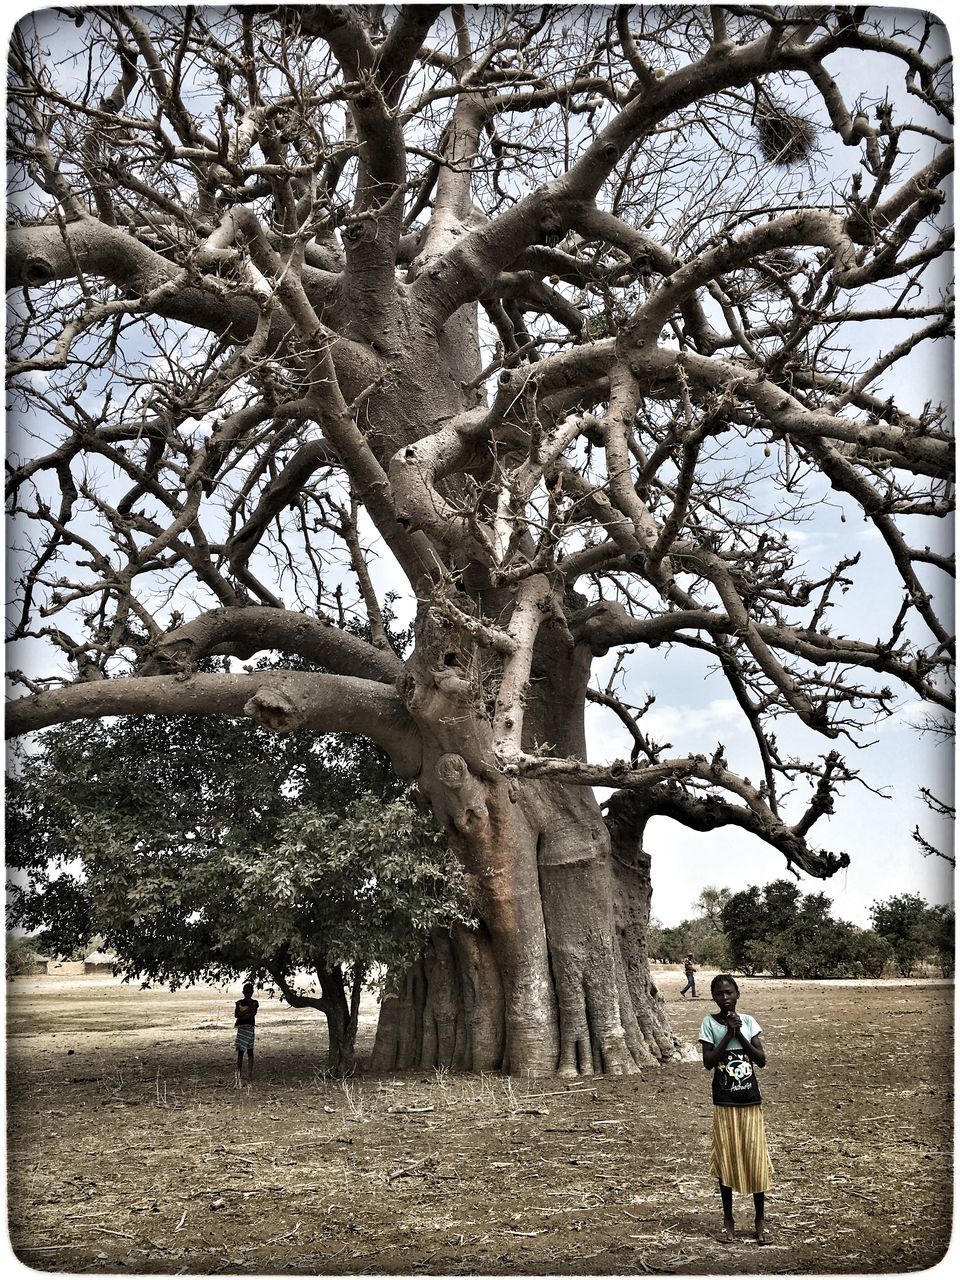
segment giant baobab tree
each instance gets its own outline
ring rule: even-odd
[[[855,8],[314,6],[52,10],[20,22],[11,45],[9,287],[15,674],[23,693],[7,705],[8,733],[22,734],[73,718],[139,714],[248,715],[278,733],[304,727],[369,735],[432,807],[465,869],[480,925],[434,941],[382,1016],[375,1060],[386,1067],[438,1057],[471,1068],[622,1074],[670,1056],[676,1046],[645,957],[651,875],[643,828],[662,813],[703,832],[731,823],[757,836],[799,873],[828,879],[848,855],[812,844],[812,830],[855,774],[857,736],[906,696],[947,714],[952,646],[943,586],[953,566],[939,530],[951,507],[952,446],[943,408],[908,373],[950,330],[946,186],[952,167],[946,38],[928,14]],[[629,678],[656,646],[686,648],[725,679],[756,744],[752,781],[726,762],[654,741]],[[824,501],[871,524],[889,559],[884,633],[866,633],[839,603],[860,570],[854,552],[821,569],[804,562],[795,533]],[[588,760],[583,722],[591,699],[630,737],[629,759]],[[385,581],[415,601],[414,643],[398,653],[386,625]],[[784,718],[823,746],[801,758],[777,741]],[[261,651],[296,658],[278,671],[243,669]],[[232,659],[217,675],[197,668],[212,654]]]

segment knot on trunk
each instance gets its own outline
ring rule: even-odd
[[[443,695],[453,701],[463,704],[470,704],[473,699],[473,690],[468,680],[464,678],[462,669],[451,664],[435,670],[431,673],[435,687]]]
[[[306,718],[303,708],[299,706],[287,692],[275,686],[265,686],[260,689],[248,700],[243,709],[245,714],[272,732],[280,733],[289,732],[301,726]]]
[[[439,757],[435,766],[436,777],[448,792],[452,792],[455,800],[447,805],[449,823],[462,835],[470,835],[483,828],[490,816],[481,786],[471,773],[466,760],[458,754],[448,753]]]
[[[468,765],[462,756],[452,753],[447,753],[438,758],[435,768],[438,780],[448,789],[458,792],[462,790],[470,776]]]
[[[167,642],[161,641],[148,653],[138,671],[140,675],[170,674],[196,670],[197,661],[196,644],[192,639],[180,639]]]
[[[53,266],[48,260],[38,256],[30,256],[23,262],[20,273],[22,286],[31,287],[41,287],[56,279],[56,272]]]

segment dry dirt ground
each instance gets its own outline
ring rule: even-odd
[[[677,1031],[692,1048],[688,1059],[634,1077],[563,1082],[425,1072],[332,1081],[322,1071],[324,1038],[316,1015],[262,1001],[256,1079],[235,1088],[230,991],[141,992],[110,979],[21,978],[7,985],[8,1195],[10,1242],[21,1261],[39,1271],[92,1273],[554,1275],[886,1273],[926,1269],[943,1257],[951,1232],[953,985],[940,982],[861,984],[742,980],[741,1010],[753,1013],[764,1027],[770,1062],[762,1078],[775,1185],[767,1200],[772,1245],[755,1245],[750,1200],[737,1196],[738,1241],[718,1243],[719,1204],[707,1167],[711,1110],[708,1075],[692,1053],[700,1020],[712,1002],[679,1000],[680,974],[660,975]]]

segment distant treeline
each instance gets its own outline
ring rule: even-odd
[[[765,886],[751,886],[737,893],[708,886],[693,905],[699,914],[672,928],[653,923],[649,935],[650,958],[679,963],[691,950],[700,965],[749,975],[761,973],[798,978],[912,976],[932,970],[943,976],[953,976],[955,955],[953,906],[930,905],[919,895],[903,894],[873,903],[870,909],[872,928],[865,929],[830,916],[831,901],[823,893],[803,894],[790,880],[777,880]]]

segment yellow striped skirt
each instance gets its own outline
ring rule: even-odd
[[[765,1134],[762,1108],[760,1104],[751,1106],[714,1106],[714,1113],[710,1173],[724,1185],[739,1193],[764,1192],[768,1190],[773,1171],[768,1152]]]

